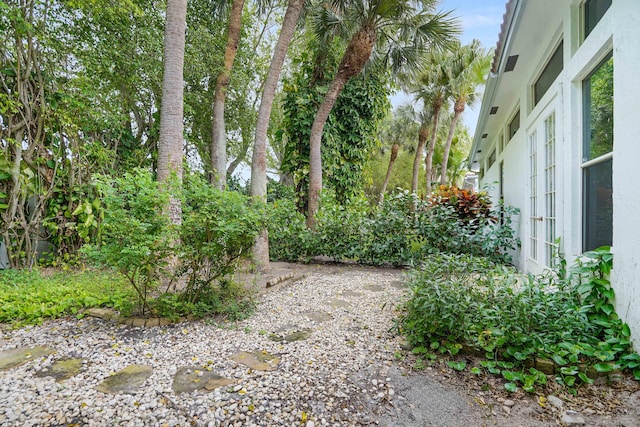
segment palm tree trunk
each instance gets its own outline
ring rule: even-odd
[[[164,41],[164,70],[162,90],[162,100],[160,116],[160,125],[158,149],[158,157],[157,180],[165,183],[173,173],[180,183],[182,179],[183,145],[183,74],[187,0],[168,0],[167,5]],[[181,204],[179,198],[171,196],[167,212],[173,224],[181,224]]]
[[[446,174],[448,162],[449,155],[455,129],[458,121],[461,114],[464,110],[464,103],[460,109],[460,105],[457,102],[454,111],[454,115],[452,120],[450,126],[446,142],[445,143],[441,168],[440,177],[440,184],[445,186],[446,182]]]
[[[311,129],[309,163],[310,165],[309,176],[308,214],[306,220],[307,227],[312,230],[315,229],[315,216],[319,207],[319,198],[322,185],[321,141],[323,130],[329,115],[341,91],[349,79],[339,73],[332,82],[315,118]]]
[[[305,0],[290,0],[287,8],[278,39],[264,85],[262,96],[257,118],[251,172],[251,194],[255,199],[266,200],[267,190],[266,157],[266,148],[268,128],[272,107],[278,82],[287,51],[294,34]],[[268,234],[266,228],[257,236],[253,249],[253,260],[264,268],[268,268],[269,257]]]
[[[411,193],[417,195],[418,189],[419,170],[421,163],[424,150],[428,136],[428,129],[425,122],[420,128],[418,138],[418,144],[416,150],[413,166],[412,179]]]
[[[383,182],[379,197],[379,203],[382,203],[384,201],[384,197],[390,178],[393,166],[397,158],[399,147],[398,143],[394,143],[391,150],[391,154],[387,171],[384,182]]]
[[[377,38],[375,28],[365,26],[355,33],[346,49],[336,74],[320,106],[311,129],[309,166],[309,185],[308,210],[306,222],[308,228],[313,230],[316,224],[315,217],[319,207],[319,198],[322,187],[322,176],[321,143],[323,130],[331,110],[345,85],[351,77],[359,74],[370,57]]]
[[[226,187],[226,134],[224,118],[226,92],[228,88],[233,65],[236,55],[240,37],[241,27],[242,12],[244,4],[244,0],[233,0],[231,11],[229,17],[228,30],[223,69],[217,79],[216,84],[213,107],[212,139],[211,148],[211,167],[213,174],[211,178],[211,182],[216,188],[223,189]]]
[[[431,192],[431,187],[432,165],[437,135],[437,128],[439,119],[439,115],[442,103],[442,99],[439,99],[434,102],[433,109],[433,123],[431,136],[426,155],[425,159],[425,163],[426,195],[428,196]]]

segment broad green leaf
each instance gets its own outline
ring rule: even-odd
[[[511,382],[507,383],[505,383],[504,386],[507,391],[514,393],[517,391],[517,386],[515,383]]]
[[[604,373],[610,372],[614,370],[614,365],[609,363],[599,363],[594,365],[594,368],[597,372]]]

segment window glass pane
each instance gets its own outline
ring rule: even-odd
[[[612,194],[612,159],[607,160],[585,168],[584,171],[584,229],[583,250],[588,251],[604,245],[611,246],[612,242],[612,215],[613,211]]]
[[[613,150],[613,59],[611,56],[601,64],[583,83],[584,107],[584,148],[583,157],[584,161],[596,158]]]
[[[563,43],[562,41],[552,56],[534,85],[534,105],[537,105],[540,100],[551,86],[552,84],[563,69]]]
[[[612,0],[587,0],[584,5],[584,37],[586,38],[597,24],[608,9],[612,5]]]
[[[494,149],[489,156],[488,159],[487,169],[488,169],[495,163],[496,159],[496,150]]]
[[[512,120],[509,125],[509,139],[511,139],[515,134],[518,130],[520,126],[520,111],[518,111]]]

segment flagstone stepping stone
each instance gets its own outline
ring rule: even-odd
[[[336,298],[329,298],[325,303],[333,307],[346,307],[350,306],[350,303],[346,301]]]
[[[138,365],[134,364],[126,367],[107,378],[100,384],[96,386],[96,390],[104,393],[113,394],[134,394],[140,386],[152,375],[152,367],[147,365]]]
[[[57,382],[61,382],[78,374],[82,368],[83,360],[78,358],[70,358],[56,361],[50,366],[35,374],[36,377],[45,377],[49,376],[54,378]]]
[[[362,293],[349,290],[343,290],[340,294],[341,296],[350,297],[358,297],[362,295]]]
[[[384,290],[384,289],[382,286],[378,285],[367,285],[363,288],[365,289],[374,292],[380,292]]]
[[[321,311],[305,311],[301,313],[301,314],[308,319],[312,321],[314,321],[320,323],[332,320],[332,316],[328,313]]]
[[[248,352],[243,351],[236,353],[231,356],[231,360],[237,363],[242,364],[256,371],[271,371],[276,370],[280,360],[280,358],[265,351],[258,351]]]
[[[37,346],[31,347],[18,348],[0,352],[0,370],[7,370],[21,365],[31,360],[34,360],[40,357],[49,355],[55,352],[57,350],[44,346]]]
[[[180,394],[178,393],[190,392],[199,390],[203,390],[211,391],[217,388],[234,383],[235,381],[231,379],[225,378],[205,368],[190,366],[192,367],[183,367],[179,368],[174,376],[172,387],[175,393]]]
[[[407,288],[407,284],[403,281],[401,280],[397,280],[390,283],[391,286],[396,289],[402,290]]]
[[[310,337],[312,333],[312,329],[306,328],[299,330],[295,331],[283,336],[274,333],[270,334],[268,338],[272,341],[279,342],[294,342],[298,341],[305,340]]]

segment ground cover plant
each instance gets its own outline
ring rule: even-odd
[[[15,326],[40,323],[47,318],[55,318],[67,315],[82,315],[82,309],[97,307],[110,307],[125,313],[132,311],[135,295],[124,277],[111,271],[87,269],[83,270],[52,271],[35,269],[31,270],[18,270],[10,269],[0,271],[0,323],[9,323]]]
[[[484,257],[441,254],[425,259],[424,263],[411,273],[411,294],[397,323],[397,330],[406,336],[416,354],[433,359],[440,355],[457,355],[463,348],[484,355],[484,361],[471,369],[473,373],[487,373],[501,375],[508,381],[505,386],[511,392],[520,387],[529,392],[547,381],[547,376],[538,369],[540,361],[549,361],[555,368],[554,379],[574,393],[581,383],[591,383],[595,374],[628,369],[640,380],[640,358],[631,347],[629,327],[618,318],[613,307],[614,294],[608,279],[613,259],[607,248],[585,253],[583,259],[566,272],[561,268],[547,275],[535,277],[518,274],[515,270]],[[466,368],[465,360],[451,360],[450,366],[460,371]]]

